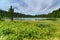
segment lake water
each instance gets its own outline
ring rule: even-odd
[[[47,18],[14,18],[14,20],[45,20],[49,18]]]
[[[14,20],[53,20],[54,21],[58,19],[54,18],[14,18]]]

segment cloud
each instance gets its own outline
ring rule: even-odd
[[[43,14],[43,13],[48,13],[56,9],[60,8],[60,0],[2,0],[0,1],[0,4],[2,4],[0,5],[1,6],[0,9],[6,9],[7,11],[10,5],[12,5],[14,8],[15,9],[15,12],[20,12],[25,14],[35,15],[35,14]],[[1,5],[2,5],[2,6]]]

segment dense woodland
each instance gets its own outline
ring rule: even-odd
[[[47,17],[52,18],[60,18],[60,8],[56,10],[55,9],[52,13],[48,13]]]
[[[33,17],[36,18],[38,17],[39,18],[60,18],[60,8],[56,10],[55,10],[52,12],[47,14],[35,15],[35,16],[22,14],[23,13],[14,12],[14,9],[12,7],[12,5],[8,11],[0,10],[0,17],[3,18],[4,17],[5,18],[9,18],[11,16],[15,18],[30,18],[28,17],[33,18]],[[13,15],[10,13],[13,12]]]
[[[60,8],[58,9],[53,11],[53,12],[46,14],[37,15],[34,17],[38,17],[49,18],[60,18]]]

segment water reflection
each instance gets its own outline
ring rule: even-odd
[[[57,20],[54,18],[14,18],[14,20]]]

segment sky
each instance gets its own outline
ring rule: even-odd
[[[33,15],[46,14],[52,12],[54,10],[58,10],[56,9],[60,8],[60,0],[0,0],[0,9],[8,11],[8,10],[12,4],[13,7],[15,12],[17,12],[29,15]]]

